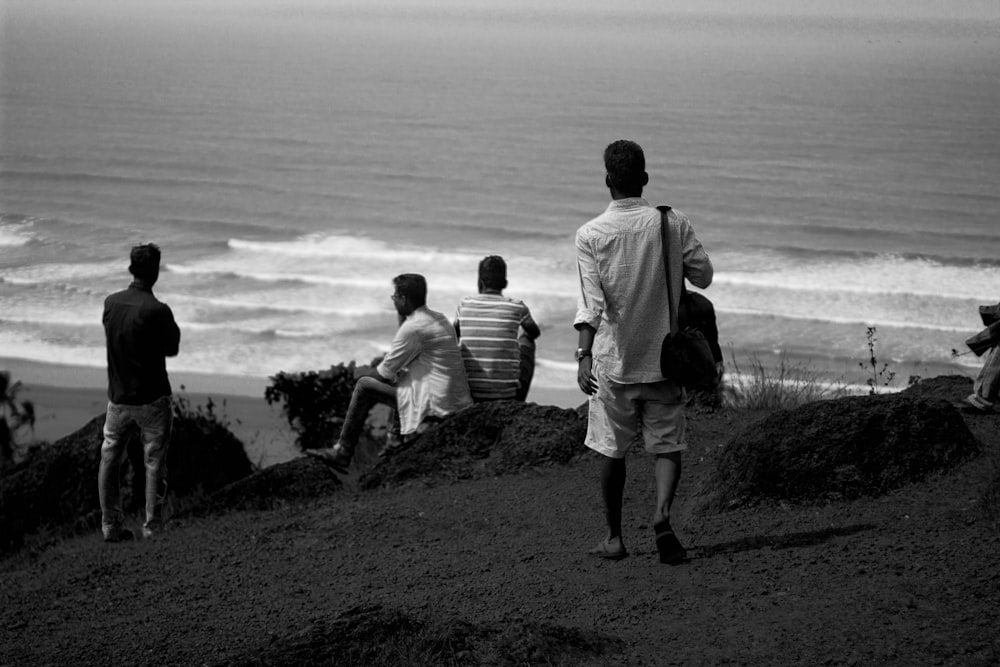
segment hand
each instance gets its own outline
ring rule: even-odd
[[[585,356],[578,363],[578,374],[577,378],[579,387],[586,395],[592,395],[596,393],[597,389],[597,380],[592,371],[592,356]]]

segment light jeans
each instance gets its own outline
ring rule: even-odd
[[[371,377],[362,377],[356,382],[338,441],[348,453],[353,453],[359,441],[366,419],[371,408],[380,403],[397,409],[397,393],[395,387]]]
[[[149,404],[134,406],[109,402],[106,415],[99,473],[99,492],[102,515],[102,526],[105,531],[121,526],[122,516],[120,497],[120,468],[125,451],[124,437],[129,426],[134,423],[140,428],[146,474],[145,491],[145,528],[152,528],[161,520],[160,511],[166,492],[166,470],[165,459],[169,445],[172,425],[172,408],[169,396],[164,396]]]

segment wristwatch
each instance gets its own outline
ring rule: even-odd
[[[575,352],[574,357],[577,362],[581,361],[584,357],[592,357],[592,351],[582,348],[578,348]]]

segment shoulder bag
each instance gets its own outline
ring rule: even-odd
[[[660,363],[661,372],[664,377],[685,388],[696,389],[713,387],[717,378],[717,370],[709,342],[704,333],[697,328],[688,324],[681,316],[691,310],[682,303],[679,308],[676,326],[672,320],[670,330],[664,338],[661,346]],[[669,240],[668,213],[671,207],[661,206],[661,239],[667,288],[668,304],[672,303],[672,293],[669,266]],[[682,286],[681,301],[688,299],[690,294]]]

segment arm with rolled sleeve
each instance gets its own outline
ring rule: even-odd
[[[385,381],[392,383],[396,382],[400,373],[413,359],[419,355],[423,347],[418,332],[413,327],[407,326],[408,322],[404,322],[397,331],[389,350],[375,371]]]
[[[598,269],[597,261],[589,241],[578,231],[576,238],[577,265],[580,283],[580,293],[578,299],[578,307],[573,326],[578,329],[583,325],[587,325],[596,332],[600,324],[605,308],[605,298]]]
[[[684,218],[680,227],[683,257],[683,275],[693,285],[702,289],[707,288],[712,282],[714,275],[714,269],[710,259],[697,237],[691,224]]]
[[[590,351],[605,308],[605,298],[595,256],[589,242],[578,232],[576,239],[578,272],[580,281],[580,294],[578,300],[578,308],[574,321],[574,326],[578,332],[578,348]],[[590,354],[578,360],[578,385],[585,394],[592,395],[597,391],[597,381],[593,373],[593,359]]]

